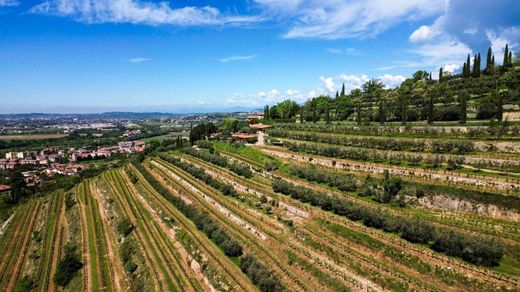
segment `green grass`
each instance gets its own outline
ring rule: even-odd
[[[226,153],[237,155],[243,158],[248,162],[258,167],[264,168],[267,163],[271,163],[279,167],[280,163],[277,159],[267,155],[255,148],[237,144],[233,144],[222,142],[214,142],[214,146],[216,150]]]

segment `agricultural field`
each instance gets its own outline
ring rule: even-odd
[[[132,159],[95,177],[84,180],[72,189],[29,200],[16,208],[0,227],[0,282],[7,290],[68,291],[349,291],[409,291],[520,290],[520,180],[516,177],[519,161],[515,151],[494,151],[476,146],[479,140],[426,137],[375,136],[323,131],[323,125],[290,126],[280,123],[267,131],[268,140],[277,140],[276,145],[249,145],[205,141],[173,150],[163,150],[147,156],[141,161]],[[504,138],[514,148],[519,142]]]
[[[49,139],[53,139],[62,138],[68,136],[67,134],[29,134],[27,135],[0,135],[0,140],[30,140]]]

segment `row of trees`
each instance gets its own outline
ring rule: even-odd
[[[320,145],[300,142],[296,143],[284,141],[284,145],[290,150],[293,151],[319,155],[327,157],[353,160],[360,161],[370,161],[378,163],[386,162],[393,165],[400,165],[404,163],[411,166],[416,166],[423,165],[430,168],[437,168],[447,163],[449,169],[454,169],[461,168],[465,160],[462,156],[429,155],[395,153],[383,152],[375,150],[371,150],[354,148],[348,148],[331,145]]]
[[[183,161],[179,158],[163,154],[159,156],[166,161],[176,166],[200,180],[214,188],[222,192],[225,196],[237,197],[238,195],[232,185],[225,183],[215,179],[210,175],[206,173],[204,169],[195,166],[189,163]]]
[[[338,215],[346,217],[354,221],[362,221],[365,226],[384,230],[386,232],[399,233],[402,238],[414,243],[420,243],[425,244],[438,251],[453,256],[459,257],[474,264],[488,266],[497,266],[504,255],[504,246],[494,238],[473,236],[439,227],[418,218],[392,215],[381,209],[374,209],[357,204],[343,197],[334,196],[303,187],[294,185],[283,180],[275,180],[273,184],[273,190],[303,202],[319,207],[325,211],[333,212]]]
[[[193,148],[183,148],[183,153],[193,156],[206,161],[224,168],[227,168],[237,174],[246,178],[250,178],[253,176],[253,172],[251,171],[250,167],[242,163],[232,162],[226,157],[221,155],[217,152],[213,150],[213,154],[209,151],[201,150],[197,150]]]
[[[262,263],[252,254],[244,254],[243,248],[237,240],[233,239],[221,224],[212,218],[208,213],[201,211],[193,205],[188,205],[181,199],[174,196],[164,187],[140,164],[136,161],[133,161],[133,165],[141,172],[150,185],[177,208],[181,212],[189,219],[193,221],[198,229],[202,231],[222,249],[227,256],[232,257],[239,257],[240,265],[242,271],[251,278],[252,282],[263,292],[285,291],[285,288],[277,277]]]
[[[463,154],[475,151],[474,142],[467,140],[433,140],[430,147],[426,140],[389,138],[355,137],[348,136],[348,137],[337,136],[332,134],[327,134],[312,132],[293,132],[281,129],[273,129],[268,132],[273,137],[287,138],[308,141],[317,142],[354,147],[370,148],[382,150],[405,151],[414,151],[421,152],[430,151],[434,153],[446,153]]]
[[[430,125],[435,121],[454,121],[459,120],[462,124],[467,121],[468,102],[473,95],[488,96],[483,102],[487,106],[476,108],[479,112],[483,110],[490,110],[489,103],[493,104],[492,118],[502,120],[501,110],[505,99],[518,94],[520,87],[519,72],[512,67],[518,60],[513,61],[513,56],[506,45],[504,53],[504,64],[496,70],[491,48],[488,51],[488,58],[485,70],[480,69],[480,54],[476,54],[473,59],[473,72],[470,67],[471,62],[469,54],[461,74],[452,74],[440,69],[438,81],[432,79],[431,73],[421,70],[414,73],[412,77],[407,79],[397,89],[387,89],[381,81],[376,79],[369,80],[358,89],[354,89],[349,93],[345,93],[345,85],[336,94],[334,98],[327,96],[320,96],[310,99],[302,105],[290,100],[286,100],[270,107],[264,106],[264,115],[266,119],[293,120],[298,117],[302,123],[307,121],[314,122],[324,119],[327,123],[336,120],[355,119],[360,125],[364,122],[375,121],[383,124],[387,121],[400,121],[404,123],[417,120],[427,120]],[[479,114],[476,118],[489,119],[489,115]],[[458,87],[463,79],[463,88]],[[473,81],[480,83],[476,87]]]
[[[185,216],[189,219],[194,222],[198,229],[202,231],[220,247],[227,256],[241,256],[243,253],[243,249],[239,242],[232,238],[226,230],[218,222],[214,220],[205,212],[201,211],[193,205],[188,204],[178,197],[174,196],[152,175],[137,161],[133,161],[132,163],[154,189],[166,199]]]
[[[334,124],[329,125],[305,123],[306,124],[294,123],[283,123],[277,124],[277,129],[304,131],[341,134],[351,134],[371,136],[382,136],[393,137],[400,136],[404,137],[433,138],[437,138],[442,137],[456,139],[484,139],[495,138],[501,136],[507,136],[514,137],[520,135],[520,127],[515,125],[510,125],[504,122],[500,124],[494,123],[487,127],[470,127],[466,129],[447,127],[408,127],[402,128],[390,126],[354,126]]]

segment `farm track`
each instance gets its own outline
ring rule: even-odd
[[[165,275],[165,281],[168,289],[178,291],[182,290],[191,291],[195,291],[195,288],[189,280],[189,276],[185,274],[187,270],[181,264],[175,254],[166,235],[162,233],[160,229],[156,224],[150,214],[145,214],[133,197],[136,195],[128,185],[123,183],[123,179],[119,170],[111,171],[113,181],[109,183],[117,183],[119,188],[123,191],[121,195],[125,198],[125,207],[137,221],[133,221],[143,223],[138,227],[143,227],[143,233],[149,244],[157,248],[153,252],[157,263]]]
[[[345,227],[368,235],[374,239],[381,241],[383,243],[418,257],[427,263],[431,263],[440,268],[449,267],[462,275],[467,275],[473,279],[477,279],[484,283],[492,283],[498,286],[502,286],[509,287],[513,289],[520,289],[520,281],[517,277],[512,277],[496,273],[490,270],[477,267],[473,265],[465,263],[457,259],[454,259],[434,252],[428,249],[414,245],[394,236],[364,226],[359,223],[350,221],[349,219],[340,217],[331,213],[322,210],[318,208],[313,208],[319,217]],[[240,156],[232,155],[232,157],[240,160]],[[266,174],[262,173],[263,177]],[[288,198],[292,201],[295,200]]]
[[[240,269],[227,258],[218,247],[213,244],[205,235],[198,231],[195,225],[162,196],[156,192],[150,184],[146,180],[139,171],[132,166],[132,170],[139,178],[141,184],[148,193],[166,212],[170,216],[182,225],[185,231],[190,234],[199,247],[204,250],[206,255],[208,255],[213,263],[218,266],[223,273],[227,274],[227,279],[236,282],[235,288],[244,291],[251,291],[256,289],[254,287],[247,277],[244,276]],[[175,191],[175,195],[180,197],[180,194]]]
[[[439,183],[442,181],[454,185],[460,185],[466,188],[481,191],[481,190],[500,191],[512,196],[520,196],[520,183],[507,181],[506,179],[500,178],[472,175],[467,175],[451,172],[446,172],[394,166],[365,162],[361,162],[345,159],[338,159],[314,155],[304,154],[283,149],[270,147],[258,147],[259,150],[269,155],[287,160],[299,162],[306,162],[336,169],[343,169],[355,172],[370,174],[381,174],[386,170],[393,174],[402,176],[408,180],[412,180],[423,181],[431,183]]]
[[[311,238],[322,246],[334,251],[335,256],[340,255],[345,258],[354,259],[356,261],[369,269],[382,272],[387,275],[399,280],[407,285],[411,285],[421,290],[433,290],[433,285],[425,285],[415,279],[406,276],[405,272],[397,271],[388,268],[378,261],[368,259],[374,255],[365,251],[353,250],[351,246],[344,245],[344,240],[333,240],[330,238],[335,238],[334,234],[319,231],[319,236],[314,234],[318,230],[309,230],[306,222],[303,227],[307,237]],[[274,197],[283,202],[291,204],[293,202],[288,202],[287,197],[281,196],[271,192],[265,192],[262,187],[257,186],[253,186],[254,190],[249,189],[253,184],[244,185],[245,179],[234,175],[228,171],[194,157],[189,156],[187,160],[200,167],[211,169],[213,176],[215,176],[217,170],[219,174],[218,179],[226,181],[242,189],[246,189],[254,192],[256,196],[263,195],[270,197]],[[430,279],[423,279],[426,283],[430,282]],[[420,277],[416,272],[414,277]],[[342,245],[342,249],[337,247]],[[342,263],[347,263],[346,259]],[[333,261],[338,259],[336,256]],[[249,179],[247,182],[251,182]],[[405,268],[401,266],[400,268]]]
[[[302,251],[290,245],[285,240],[281,240],[281,234],[276,234],[269,231],[274,226],[270,225],[266,225],[265,220],[258,222],[243,208],[237,209],[237,203],[233,202],[229,199],[208,188],[204,188],[197,180],[183,174],[182,171],[176,169],[173,165],[160,161],[161,165],[174,173],[200,191],[202,189],[206,189],[205,194],[209,195],[211,193],[210,197],[229,210],[234,214],[238,214],[248,222],[257,224],[257,228],[260,228],[262,232],[269,234],[270,238],[266,240],[267,244],[271,247],[270,252],[266,250],[264,245],[258,244],[258,240],[253,238],[251,234],[247,232],[243,232],[232,223],[227,223],[228,219],[224,216],[218,213],[212,205],[207,202],[198,195],[193,195],[193,198],[197,201],[222,222],[231,228],[233,233],[239,238],[263,260],[272,268],[276,269],[277,273],[285,279],[286,283],[300,289],[311,289],[308,282],[303,282],[295,275],[295,271],[290,270],[279,259],[284,257],[282,250],[282,246],[298,253]],[[190,193],[194,194],[194,191],[181,185]],[[171,183],[171,176],[161,171],[163,175],[170,178]],[[272,254],[273,252],[277,253],[276,258]]]
[[[41,202],[33,203],[29,206],[22,209],[27,212],[24,217],[20,217],[24,220],[23,224],[19,224],[21,229],[18,228],[13,238],[17,238],[19,240],[10,240],[16,245],[4,248],[4,253],[9,253],[8,257],[2,257],[2,264],[6,264],[0,272],[0,287],[4,287],[8,290],[13,290],[16,283],[21,273],[30,244],[31,237],[33,229],[36,223],[36,219],[41,209]]]

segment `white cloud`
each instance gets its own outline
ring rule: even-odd
[[[329,93],[333,93],[337,91],[336,86],[334,83],[334,79],[331,77],[320,77],[320,79],[324,84],[325,87]]]
[[[445,0],[393,0],[390,6],[386,0],[345,1],[337,0],[297,0],[285,1],[263,0],[254,1],[269,12],[282,18],[290,23],[290,27],[284,38],[319,38],[326,39],[361,38],[374,36],[401,22],[416,20],[441,13]]]
[[[151,59],[150,58],[136,57],[137,58],[132,58],[128,60],[130,62],[135,64],[151,61]]]
[[[17,6],[19,5],[19,1],[15,0],[0,0],[0,7],[12,7]]]
[[[363,54],[354,48],[349,47],[347,48],[327,48],[326,50],[331,53],[333,54],[346,55],[352,55],[359,56]]]
[[[241,16],[225,15],[221,13],[219,9],[210,6],[198,7],[193,7],[173,8],[166,2],[159,2],[132,0],[48,0],[30,8],[30,12],[40,14],[50,14],[54,15],[72,17],[82,22],[89,23],[129,23],[154,25],[165,24],[184,26],[213,25],[238,24],[256,22],[261,19],[256,16]]]
[[[394,88],[398,87],[402,82],[406,80],[406,77],[399,75],[385,74],[377,78],[381,80],[387,89]]]
[[[353,89],[360,88],[361,88],[362,84],[363,84],[371,79],[366,75],[353,75],[341,74],[341,75],[337,77],[338,81],[345,84],[346,90],[348,92]]]
[[[461,68],[461,65],[459,64],[447,64],[443,66],[443,71],[446,72],[453,73],[457,70]]]
[[[520,38],[520,26],[510,27],[511,28],[504,29],[498,33],[492,30],[487,30],[486,35],[488,39],[491,44],[491,47],[495,57],[495,62],[498,64],[502,64],[503,60],[503,54],[506,44],[509,44],[509,49],[514,49],[519,46],[518,41]]]
[[[292,96],[298,94],[299,92],[298,90],[290,89],[289,88],[286,92],[286,93],[288,96]]]
[[[245,55],[233,56],[229,57],[221,58],[218,60],[222,63],[225,63],[237,61],[245,61],[253,59],[257,57],[256,53],[255,55]]]
[[[411,42],[420,42],[429,40],[436,36],[440,34],[440,32],[433,28],[429,26],[423,25],[416,30],[411,34],[409,38]]]

